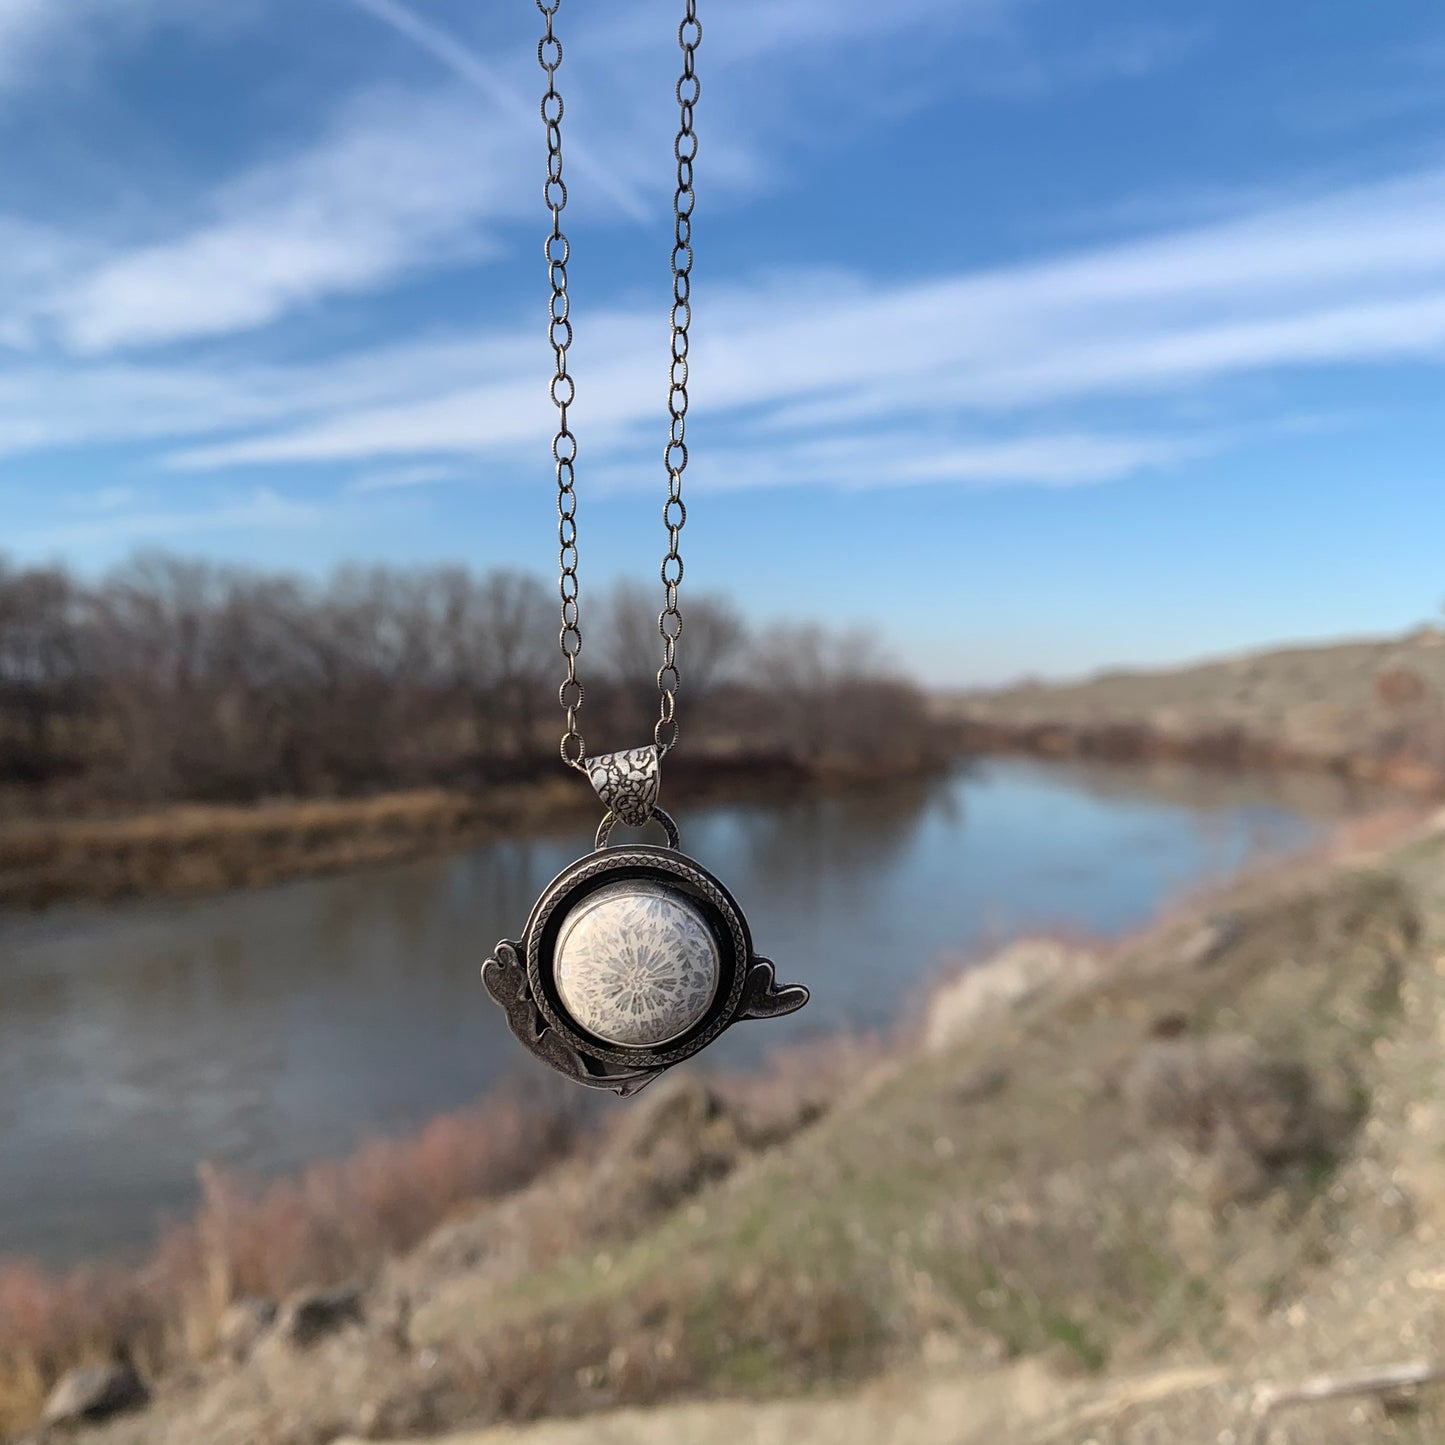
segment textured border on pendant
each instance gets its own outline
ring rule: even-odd
[[[674,849],[646,845],[602,849],[576,861],[557,875],[535,904],[525,930],[527,975],[536,1006],[551,1029],[577,1051],[612,1064],[662,1068],[685,1060],[714,1040],[736,1017],[753,960],[751,935],[740,907],[722,883],[700,865]],[[598,888],[633,878],[648,879],[687,896],[699,904],[718,941],[722,974],[714,1000],[705,1015],[689,1031],[663,1049],[619,1047],[580,1030],[558,998],[554,977],[554,951],[561,925],[572,908]]]

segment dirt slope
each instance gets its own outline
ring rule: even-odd
[[[1028,683],[995,691],[959,694],[939,702],[941,712],[963,726],[973,745],[1017,748],[1044,753],[1109,756],[1124,759],[1170,755],[1226,763],[1319,765],[1412,786],[1437,787],[1445,773],[1445,630],[1425,627],[1403,637],[1258,652],[1177,669],[1110,672],[1067,683]]]

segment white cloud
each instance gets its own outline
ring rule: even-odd
[[[122,12],[126,7],[122,0],[0,0],[0,85],[15,86],[35,78],[33,62],[57,43],[74,42],[76,31],[93,19]]]
[[[375,292],[414,272],[498,251],[516,222],[541,227],[539,85],[530,46],[497,63],[404,0],[348,0],[357,20],[371,19],[436,61],[443,84],[405,85],[354,98],[308,147],[254,164],[201,197],[190,216],[169,215],[149,238],[107,254],[89,237],[59,245],[50,273],[8,299],[0,286],[0,344],[28,345],[40,333],[83,355],[247,332],[329,299]],[[669,77],[674,68],[676,19],[654,0],[632,0],[591,25],[581,17],[578,54],[594,56],[567,75],[569,177],[573,204],[630,222],[647,221],[661,203],[670,178],[659,147],[676,122]],[[853,43],[857,65],[874,64],[868,40],[892,31],[991,21],[1025,0],[744,0],[708,19],[707,62],[711,74],[767,57],[791,62],[800,45],[814,58],[830,46]],[[234,15],[266,14],[274,25],[284,23],[274,0],[237,0],[228,23],[185,0],[0,0],[0,84],[6,63],[33,68],[35,55],[62,44],[82,46],[121,27],[136,33],[163,20],[189,24],[238,23]],[[713,200],[756,188],[772,172],[778,128],[788,107],[800,103],[790,90],[756,84],[722,89],[708,97],[707,182]],[[870,91],[863,69],[833,82]]]
[[[989,23],[1003,11],[1017,7],[1023,0],[892,0],[884,5],[875,0],[733,0],[704,16],[705,31],[702,54],[709,65],[746,65],[766,56],[787,55],[793,62],[807,64],[824,48],[900,30],[925,27],[937,36],[941,28],[973,23]],[[676,8],[654,1],[598,10],[601,18],[584,32],[585,43],[618,52],[642,50],[655,44],[659,37],[671,43],[676,33]]]
[[[85,355],[255,329],[322,300],[377,290],[413,271],[460,259],[475,261],[497,247],[503,230],[521,220],[541,226],[539,74],[529,54],[498,65],[401,0],[349,0],[352,8],[385,25],[437,62],[447,83],[387,89],[352,101],[314,143],[295,154],[262,163],[222,184],[199,204],[200,219],[72,273],[30,300],[30,308],[54,322],[66,347]],[[570,116],[591,115],[585,130],[572,118],[565,141],[574,203],[636,223],[649,218],[670,182],[658,143],[676,124],[670,81],[659,82],[652,63],[673,44],[676,21],[651,4],[633,4],[589,34],[584,21],[578,49],[605,57],[603,65],[580,66],[566,77]],[[709,20],[708,62],[716,68],[761,53],[785,55],[804,33],[815,43],[836,42],[921,22],[924,6],[909,0],[888,6],[768,0]],[[753,115],[710,96],[707,175],[714,196],[751,188],[766,171],[773,124],[767,107]],[[949,14],[991,11],[996,0],[953,0]],[[68,0],[95,13],[124,10],[123,0]],[[28,18],[43,12],[19,0],[8,1]],[[152,10],[180,0],[138,0]]]
[[[1193,54],[1208,41],[1212,33],[1210,25],[1198,18],[1178,23],[1153,21],[1103,36],[1096,45],[1079,55],[1076,75],[1095,77],[1142,78],[1172,67]]]
[[[435,484],[454,480],[463,474],[458,466],[436,463],[418,463],[413,465],[369,471],[356,478],[349,486],[349,491],[361,493],[400,489]]]
[[[970,485],[1006,481],[1065,485],[1172,463],[1228,441],[1184,435],[1148,409],[1162,392],[1196,391],[1252,371],[1445,361],[1445,171],[1430,171],[1027,265],[887,285],[844,273],[787,274],[698,294],[692,376],[697,434],[726,417],[735,423],[725,457],[695,448],[694,475],[713,486],[747,486],[811,479],[855,487],[934,479]],[[313,364],[19,365],[0,370],[0,453],[107,440],[174,440],[168,463],[178,469],[329,463],[370,464],[354,487],[370,491],[442,478],[465,456],[490,456],[510,465],[543,455],[554,421],[544,392],[548,353],[538,325],[360,349]],[[601,483],[655,475],[665,343],[664,317],[646,307],[579,316],[574,361],[582,468]],[[1128,399],[1135,419],[1121,430],[1059,417],[1099,399]]]
[[[330,294],[366,290],[425,260],[477,254],[488,244],[485,223],[519,211],[536,199],[517,172],[515,149],[482,107],[452,92],[424,99],[408,92],[384,92],[354,103],[324,140],[297,156],[262,166],[224,187],[210,202],[211,218],[190,232],[117,257],[74,285],[52,308],[69,345],[82,353],[229,332],[264,324],[296,305]]]
[[[134,486],[114,485],[83,493],[69,493],[62,498],[62,505],[66,511],[88,513],[117,511],[124,508],[133,507],[141,500],[141,495]]]
[[[28,288],[8,324],[17,339],[28,337],[37,317],[53,323],[65,348],[85,355],[253,330],[324,299],[375,291],[411,272],[458,260],[476,261],[497,248],[502,230],[524,219],[541,228],[539,73],[527,54],[498,66],[399,0],[351,0],[351,5],[413,42],[453,77],[441,85],[397,86],[352,99],[314,143],[290,155],[256,164],[199,200],[199,221],[172,220],[170,233],[84,266],[77,262],[47,286]],[[656,153],[656,137],[669,131],[669,86],[631,86],[627,66],[620,62],[567,77],[571,110],[586,111],[589,91],[601,86],[621,91],[621,104],[604,106],[587,133],[573,121],[567,136],[568,175],[581,208],[636,221],[648,219],[669,178]],[[0,64],[5,57],[4,7],[9,4],[16,29],[40,42],[58,35],[55,16],[68,6],[73,15],[123,13],[131,2],[156,15],[180,0],[0,0]],[[757,174],[746,142],[734,135],[711,148],[709,179],[724,188],[750,184]],[[648,30],[648,46],[666,42],[675,24]]]
[[[876,285],[843,276],[776,277],[770,283],[700,298],[691,380],[700,414],[747,413],[749,431],[775,446],[777,436],[826,425],[854,439],[913,415],[956,416],[984,410],[1015,411],[1100,397],[1141,397],[1265,369],[1438,359],[1445,344],[1445,172],[1430,173],[1054,261],[899,285]],[[444,453],[506,453],[545,442],[552,424],[543,389],[544,347],[526,330],[491,339],[506,348],[509,364],[457,370],[452,388],[421,398],[337,409],[310,424],[191,449],[173,458],[180,467],[331,461]],[[658,421],[657,386],[664,341],[655,316],[616,311],[579,322],[573,369],[578,379],[577,428],[595,463]]]
[[[535,360],[539,345],[534,337],[475,337],[399,344],[307,365],[229,364],[217,361],[160,364],[140,362],[13,362],[0,369],[0,456],[45,449],[207,436],[256,434],[256,430],[367,406],[392,406],[439,393],[462,376],[518,373]]]
[[[930,484],[951,484],[976,489],[1016,485],[1067,487],[1096,484],[1166,467],[1215,451],[1227,443],[1228,437],[1132,435],[1117,433],[1031,431],[1001,439],[951,435],[922,435],[901,428],[879,435],[846,435],[822,441],[805,441],[704,453],[689,467],[688,482],[693,491],[819,485],[855,490]],[[606,465],[588,475],[588,484],[599,492],[635,489],[641,480],[653,480],[657,473],[634,460]]]
[[[264,487],[242,497],[226,499],[208,507],[142,511],[113,511],[96,519],[17,530],[10,540],[25,551],[39,551],[97,544],[114,544],[220,531],[283,529],[317,525],[325,519],[324,510],[314,504],[302,503]]]
[[[92,242],[69,236],[50,227],[11,216],[0,215],[0,254],[5,258],[0,273],[0,347],[16,350],[32,350],[37,342],[38,300],[69,284],[75,275],[96,259],[98,247]]]
[[[498,111],[512,123],[534,129],[538,122],[538,106],[531,92],[525,92],[511,82],[506,74],[443,28],[396,0],[350,0],[350,3],[402,35],[496,105]],[[646,220],[650,212],[638,188],[619,178],[594,155],[591,146],[574,136],[568,137],[567,154],[571,174],[581,174],[593,182],[623,213],[635,220]]]
[[[256,8],[254,0],[227,0],[226,6],[198,4],[193,0],[0,0],[0,89],[13,90],[56,83],[59,71],[73,71],[77,64],[89,62],[114,49],[117,43],[134,39],[159,22],[206,28],[244,23]]]

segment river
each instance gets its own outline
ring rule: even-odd
[[[537,1086],[540,1076],[514,1045],[479,981],[478,966],[498,937],[516,935],[538,890],[566,863],[591,847],[582,829],[509,841],[394,867],[179,902],[147,902],[0,918],[0,1253],[30,1253],[53,1265],[95,1254],[138,1252],[162,1219],[187,1212],[201,1158],[268,1175],[348,1151],[367,1135],[404,1130],[516,1079]],[[1301,848],[1359,804],[1343,786],[1323,778],[1226,776],[1173,768],[1120,768],[994,759],[937,779],[840,796],[705,806],[681,817],[684,847],[726,881],[749,915],[758,949],[777,961],[781,979],[808,983],[814,1001],[798,1016],[734,1028],[706,1058],[743,1067],[776,1046],[835,1031],[889,1026],[917,1007],[945,960],[1042,929],[1113,935],[1144,923],[1183,894],[1227,877],[1254,860]]]

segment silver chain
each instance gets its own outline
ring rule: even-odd
[[[561,603],[560,645],[567,671],[559,690],[559,700],[567,719],[560,750],[563,762],[580,770],[586,746],[576,723],[585,693],[576,671],[581,647],[575,480],[576,439],[568,424],[568,411],[575,397],[575,384],[568,370],[568,351],[573,337],[566,280],[570,246],[560,224],[568,193],[562,178],[562,97],[555,84],[563,50],[552,25],[561,0],[535,0],[546,22],[537,57],[548,79],[541,105],[548,155],[544,200],[553,220],[545,245],[551,288],[548,335],[556,363],[549,391],[559,417],[552,448],[558,489],[559,592]],[[691,219],[694,206],[693,163],[698,149],[692,114],[701,91],[694,60],[702,34],[694,0],[685,0],[685,16],[677,31],[684,65],[674,92],[679,106],[679,128],[675,142],[674,242],[670,258],[673,278],[668,406],[671,427],[663,458],[668,477],[668,496],[662,512],[669,543],[660,571],[665,600],[657,623],[663,646],[663,663],[657,674],[660,704],[653,737],[660,754],[668,752],[677,742],[676,694],[681,682],[675,654],[683,623],[677,596],[684,571],[678,541],[687,516],[680,490],[688,459],[686,429],[691,266]]]

